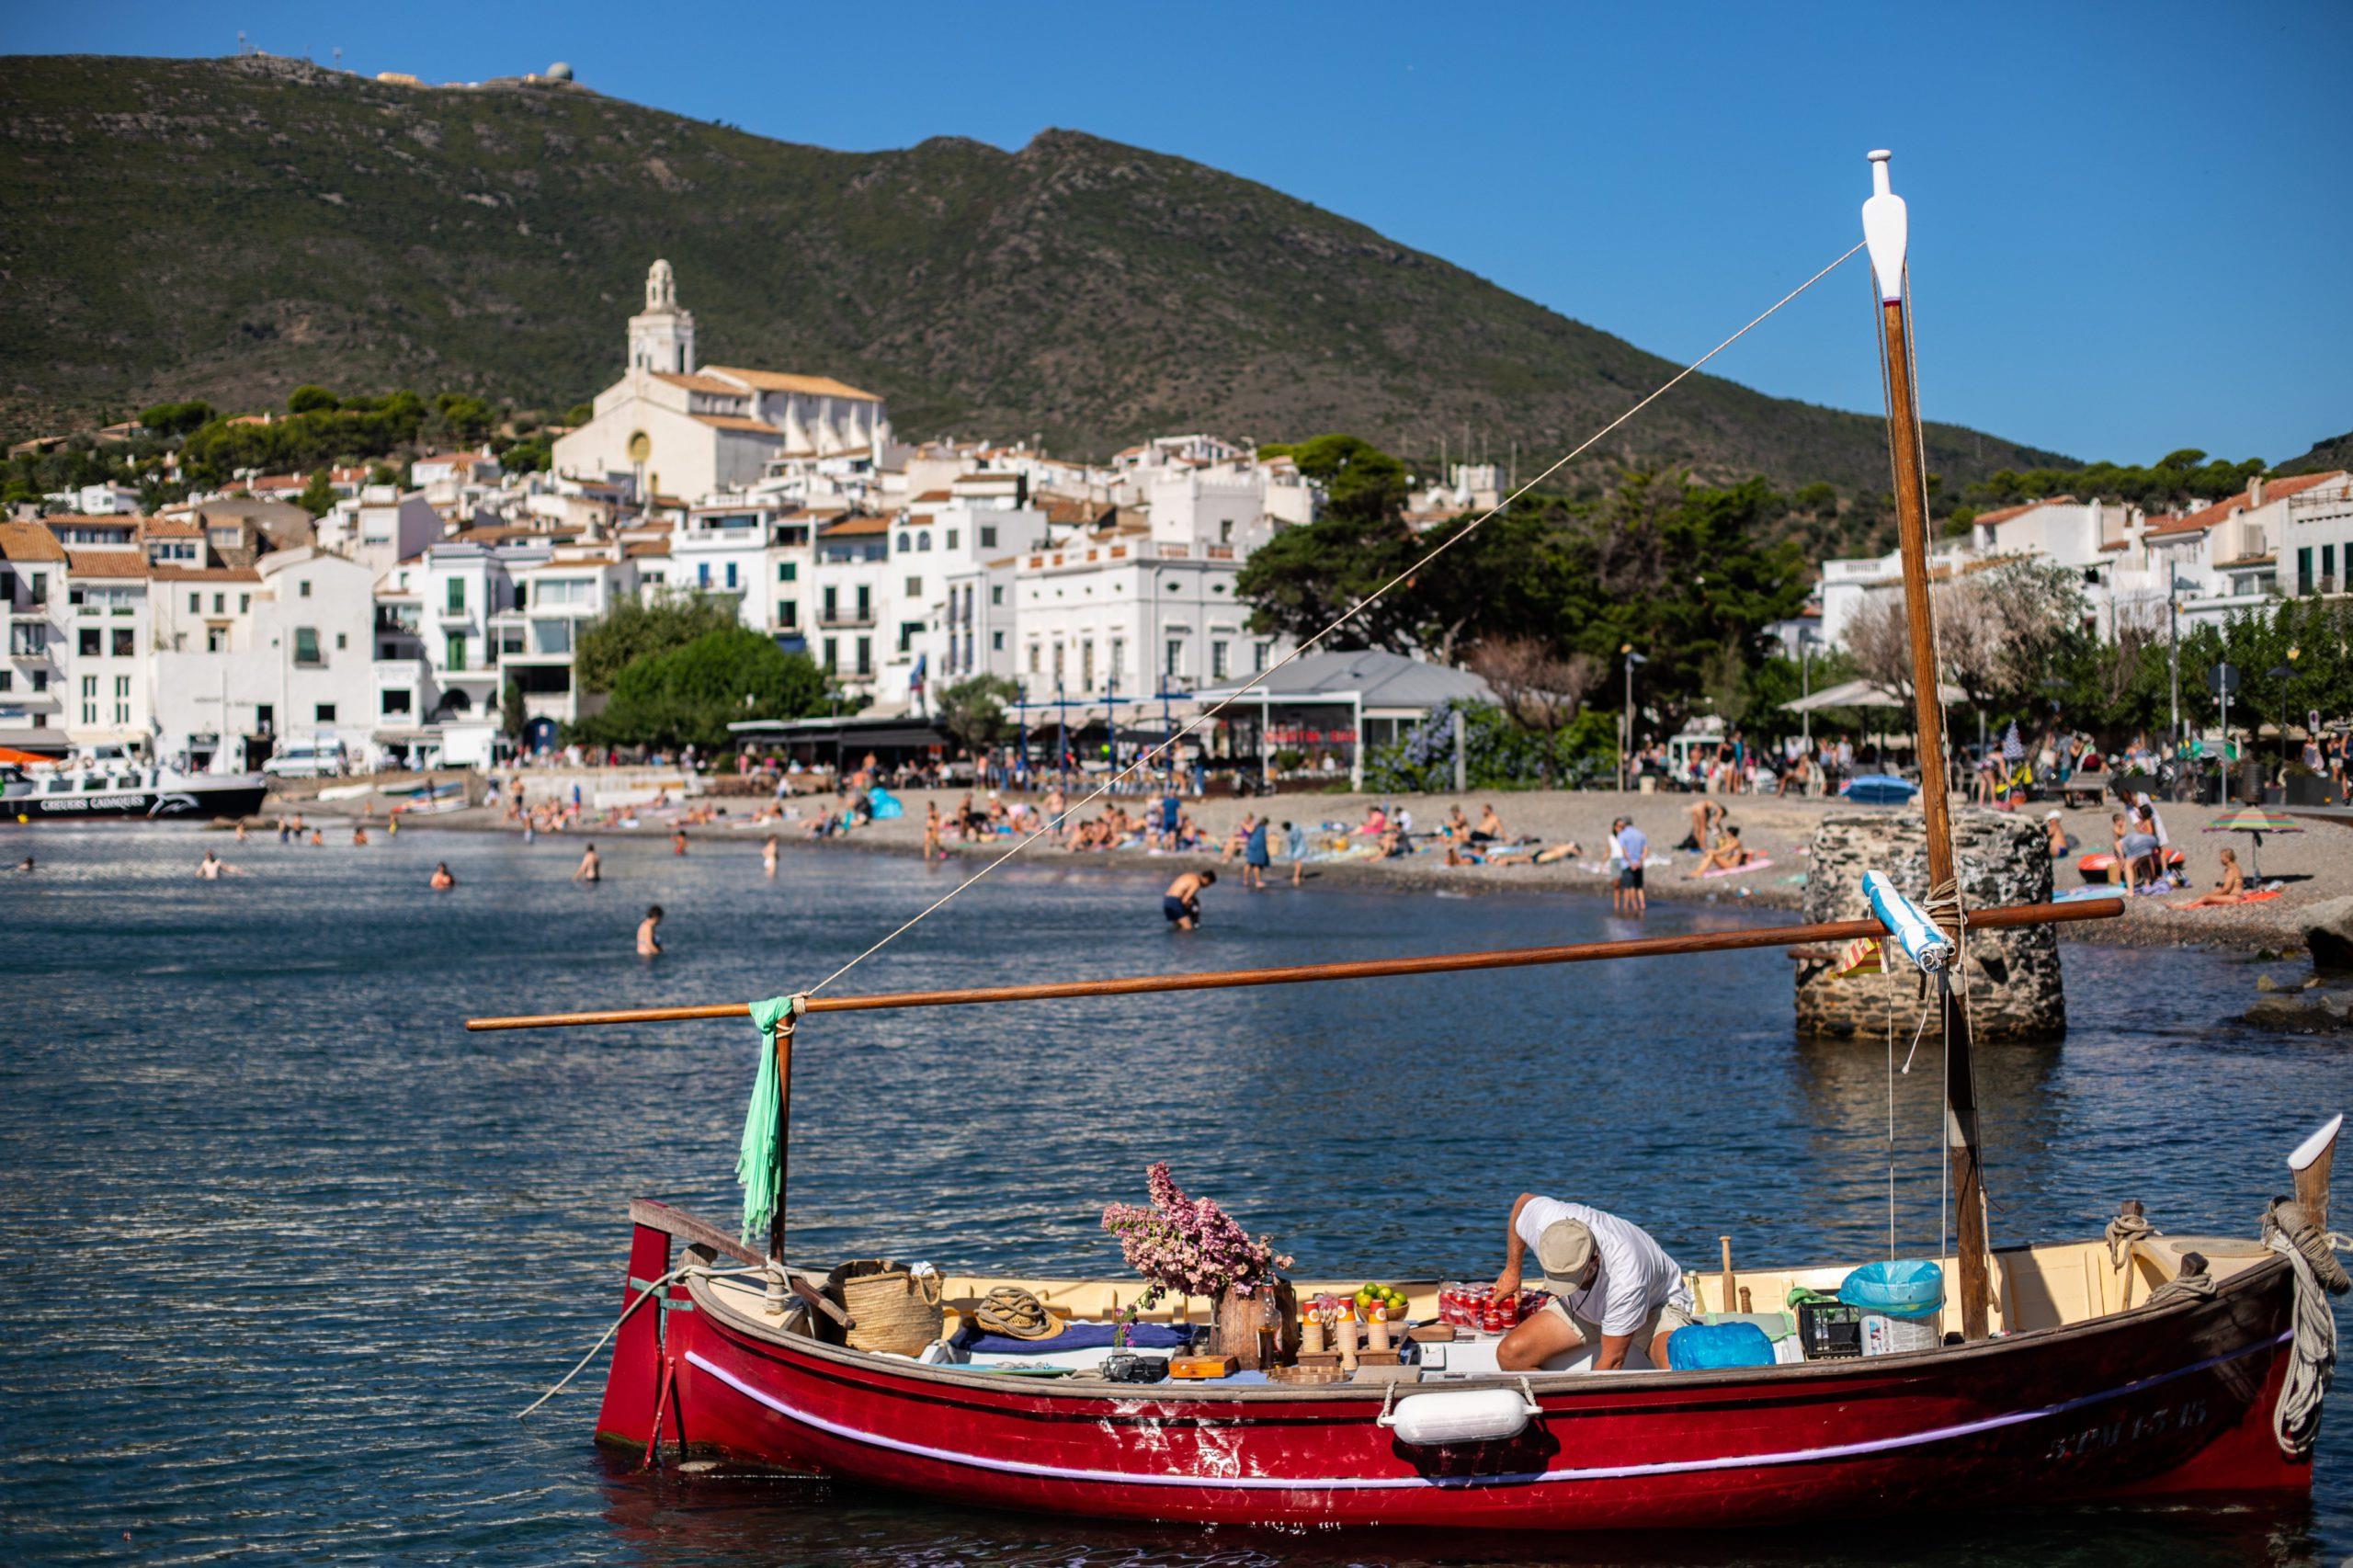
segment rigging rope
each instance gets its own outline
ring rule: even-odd
[[[1073,814],[1103,797],[1130,776],[1143,771],[1184,739],[1413,577],[1446,551],[1536,489],[1550,477],[1584,454],[1865,248],[1859,241],[1698,358],[1691,362],[1485,512],[1456,531],[1301,643],[1297,648],[1122,768],[1109,774],[1100,785],[1035,831],[1017,838],[1012,846],[801,994],[814,996],[1044,836],[1056,831]]]

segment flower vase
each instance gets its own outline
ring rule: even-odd
[[[1234,1357],[1245,1370],[1262,1369],[1259,1330],[1264,1304],[1262,1293],[1244,1294],[1238,1286],[1229,1285],[1214,1299],[1208,1352],[1212,1355]]]

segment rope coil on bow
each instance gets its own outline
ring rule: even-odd
[[[2273,1415],[2274,1437],[2288,1459],[2302,1461],[2313,1450],[2338,1352],[2336,1324],[2327,1296],[2345,1292],[2353,1284],[2335,1254],[2353,1250],[2353,1239],[2338,1233],[2322,1231],[2294,1200],[2276,1199],[2262,1218],[2264,1244],[2286,1258],[2295,1277],[2290,1368]]]

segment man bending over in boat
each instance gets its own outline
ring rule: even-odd
[[[1551,1301],[1505,1335],[1497,1346],[1497,1367],[1506,1371],[1524,1371],[1583,1345],[1595,1345],[1594,1369],[1622,1368],[1631,1347],[1640,1343],[1654,1367],[1665,1369],[1670,1335],[1693,1323],[1696,1303],[1679,1268],[1652,1236],[1631,1221],[1585,1205],[1523,1193],[1514,1207],[1507,1228],[1506,1266],[1494,1285],[1498,1296],[1520,1290],[1523,1254],[1533,1251]]]

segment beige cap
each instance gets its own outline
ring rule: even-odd
[[[1592,1232],[1584,1222],[1571,1219],[1553,1221],[1540,1233],[1536,1248],[1537,1260],[1547,1289],[1556,1295],[1565,1296],[1584,1288],[1583,1277],[1595,1255],[1595,1243]]]

